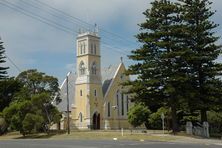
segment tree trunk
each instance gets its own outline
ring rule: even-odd
[[[207,122],[207,111],[204,109],[202,109],[201,112],[201,123],[205,122],[206,120]]]
[[[172,106],[171,109],[172,123],[172,127],[173,133],[174,135],[177,131],[178,133],[178,127],[177,118],[176,111],[176,107]]]

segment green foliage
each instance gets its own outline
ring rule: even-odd
[[[181,110],[181,112],[177,113],[181,116],[180,120],[180,124],[184,125],[185,127],[187,121],[188,122],[196,123],[200,122],[200,116],[199,112],[194,112],[190,113],[190,112],[187,113]]]
[[[50,96],[54,96],[59,92],[59,88],[58,79],[52,76],[49,76],[44,73],[40,72],[39,73],[36,69],[32,69],[20,73],[17,77],[17,79],[27,87],[31,94],[37,94],[42,92],[46,92],[50,94]]]
[[[6,58],[4,54],[5,54],[5,49],[4,51],[5,48],[3,46],[3,42],[1,41],[1,37],[0,39],[0,81],[6,78],[7,78],[7,71],[8,67],[5,67],[4,64],[6,61],[4,59]]]
[[[23,121],[26,114],[26,113],[30,111],[32,107],[31,102],[27,100],[28,101],[20,102],[21,103],[14,102],[8,107],[7,107],[3,110],[3,114],[6,121],[9,125],[9,126],[11,129],[12,130],[16,130],[21,132],[22,134],[24,131],[24,129],[22,127],[22,121]]]
[[[9,106],[9,105],[15,96],[16,93],[20,91],[20,88],[21,90],[23,86],[22,85],[19,81],[12,77],[10,78],[8,78],[4,80],[0,81],[0,111],[2,111],[5,107]]]
[[[34,132],[38,132],[43,131],[47,132],[51,124],[59,122],[61,118],[61,114],[59,112],[56,107],[51,104],[55,94],[59,90],[58,85],[57,79],[51,76],[48,76],[43,73],[39,72],[36,70],[29,70],[21,73],[16,79],[23,84],[23,88],[18,92],[14,95],[13,101],[8,108],[7,106],[3,111],[3,115],[6,121],[9,125],[12,130],[18,130],[24,135]]]
[[[178,2],[172,2],[169,0],[156,0],[151,3],[151,8],[146,10],[143,14],[145,15],[146,19],[143,23],[139,24],[140,28],[140,32],[135,36],[141,44],[140,48],[133,51],[129,58],[135,61],[135,64],[129,66],[127,73],[129,75],[136,75],[138,79],[125,83],[125,85],[130,86],[128,93],[133,94],[132,101],[138,103],[143,102],[152,112],[156,112],[161,107],[165,107],[170,108],[171,114],[172,128],[175,133],[178,129],[178,120],[182,119],[181,114],[178,115],[178,111],[184,113],[192,115],[195,112],[200,112],[202,122],[207,120],[206,111],[211,110],[221,110],[222,97],[222,83],[220,78],[222,69],[222,64],[215,62],[221,52],[221,46],[216,44],[219,38],[215,36],[213,29],[215,29],[218,25],[211,21],[211,17],[215,14],[211,11],[210,4],[212,3],[207,0],[178,0]],[[158,117],[154,113],[153,118]]]
[[[129,82],[130,87],[129,93],[135,94],[133,99],[137,102],[143,102],[154,112],[162,106],[166,106],[171,108],[173,126],[173,130],[176,131],[177,129],[177,121],[176,112],[180,105],[182,99],[185,99],[185,92],[184,88],[189,88],[188,83],[187,85],[188,78],[186,75],[187,65],[184,57],[187,52],[183,45],[181,38],[184,36],[182,32],[183,27],[180,23],[181,21],[179,16],[180,14],[180,9],[178,5],[168,0],[159,0],[151,3],[151,9],[146,10],[143,14],[144,14],[147,20],[143,23],[139,24],[141,32],[136,36],[138,40],[142,45],[140,48],[133,51],[129,58],[139,63],[130,66],[127,74],[132,75],[137,75],[137,80]]]
[[[221,52],[221,45],[216,45],[219,38],[215,34],[214,30],[218,25],[214,23],[211,19],[215,12],[211,10],[211,4],[213,3],[208,0],[179,0],[181,5],[182,14],[182,20],[185,26],[183,33],[187,35],[184,39],[184,43],[190,52],[190,56],[186,58],[186,62],[188,63],[190,71],[189,73],[190,81],[192,85],[193,91],[195,95],[189,99],[189,103],[191,110],[201,110],[201,121],[207,121],[207,116],[206,111],[217,108],[218,109],[222,107],[217,105],[220,104],[222,100],[222,91],[221,89],[222,83],[220,78],[222,69],[222,64],[215,62]]]
[[[18,109],[16,108],[18,108],[18,104],[14,103],[13,103],[8,107],[6,107],[3,111],[3,116],[8,124],[11,126],[11,123],[13,115],[16,115],[18,113]]]
[[[46,93],[42,93],[40,94],[32,95],[31,100],[26,100],[18,102],[14,102],[8,107],[3,110],[3,113],[4,117],[12,130],[17,130],[21,132],[24,135],[28,134],[32,132],[48,131],[51,124],[59,122],[61,118],[61,114],[59,112],[56,107],[48,103],[50,96]]]
[[[161,114],[163,113],[165,117],[165,122],[167,118],[167,117],[170,113],[169,109],[167,109],[163,107],[162,107],[158,109],[157,112],[152,113],[149,118],[149,128],[154,129],[162,129],[162,123]]]
[[[213,134],[218,133],[222,134],[222,112],[209,111],[208,113],[207,111],[208,116],[208,120],[210,127],[210,133]]]
[[[150,111],[147,107],[140,103],[138,104],[136,104],[132,107],[130,109],[128,113],[128,119],[129,123],[135,127],[141,126],[142,124],[147,123],[150,113]]]
[[[7,130],[7,124],[4,118],[0,116],[0,135],[4,134]]]
[[[24,131],[27,131],[25,132],[30,133],[34,130],[35,131],[40,131],[42,128],[42,124],[43,126],[44,121],[43,117],[40,115],[33,114],[29,113],[27,113],[23,121],[22,120],[22,124]]]

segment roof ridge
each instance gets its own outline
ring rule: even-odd
[[[104,95],[104,97],[105,99],[107,95],[116,77],[118,73],[118,72],[122,65],[125,65],[122,63],[123,62],[119,63],[118,67],[115,72],[115,73],[112,78],[110,83],[109,84],[109,85]]]

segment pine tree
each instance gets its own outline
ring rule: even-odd
[[[7,61],[3,60],[7,57],[4,56],[5,51],[3,46],[3,42],[1,41],[1,37],[0,40],[0,65],[1,63],[0,68],[0,80],[7,78],[7,71],[5,71],[9,68],[2,65],[3,64]]]
[[[129,56],[129,58],[139,63],[130,66],[127,74],[133,75],[137,75],[137,79],[128,83],[128,85],[131,85],[129,92],[134,94],[132,99],[137,102],[143,102],[149,107],[151,111],[156,111],[159,107],[164,106],[169,107],[171,111],[173,130],[175,133],[178,129],[176,113],[184,97],[184,88],[187,87],[186,83],[188,78],[186,77],[187,65],[185,58],[187,52],[187,48],[183,48],[183,33],[182,35],[183,26],[180,19],[180,10],[177,4],[173,3],[168,0],[156,0],[151,3],[152,7],[143,13],[146,17],[146,21],[140,25],[141,32],[136,36],[138,40],[142,45],[139,49],[132,51],[132,55]]]
[[[9,86],[11,89],[10,85],[12,84],[8,85],[10,81],[11,82],[12,82],[9,78],[7,81],[6,77],[7,79],[7,71],[5,71],[9,68],[2,65],[7,61],[3,60],[7,57],[4,56],[5,51],[3,46],[3,42],[1,41],[1,37],[0,40],[0,111],[2,111],[7,105],[8,107],[8,105],[11,100],[11,96],[10,98],[9,93],[14,92],[12,91],[7,89]]]
[[[201,114],[201,122],[207,121],[207,111],[211,109],[217,109],[218,104],[221,100],[221,89],[220,89],[222,85],[221,81],[217,76],[221,76],[222,64],[216,63],[215,61],[218,57],[221,52],[221,46],[215,44],[220,37],[216,37],[213,31],[218,25],[214,23],[211,19],[215,12],[212,11],[210,6],[212,3],[207,0],[179,0],[182,7],[183,18],[183,22],[186,28],[183,33],[187,35],[184,40],[187,48],[189,48],[190,52],[190,57],[186,59],[190,67],[191,72],[190,73],[192,87],[196,91],[191,104],[194,103],[196,104],[191,105],[192,110],[200,110]]]

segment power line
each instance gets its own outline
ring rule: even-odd
[[[65,32],[69,34],[73,35],[73,33],[78,34],[78,32],[77,31],[71,32],[73,31],[69,28],[63,25],[59,24],[56,22],[50,20],[46,18],[26,10],[21,7],[19,7],[19,6],[9,2],[5,0],[3,0],[5,3],[0,2],[0,4],[1,4],[5,6],[21,13],[24,15],[28,16],[32,18],[48,25],[55,28]],[[103,44],[108,48],[113,49],[118,52],[122,54],[126,55],[128,54],[122,51],[117,50],[118,47],[113,47],[111,46],[107,43],[103,41],[100,42]],[[5,4],[6,3],[8,4]]]
[[[22,4],[24,4],[28,6],[30,6],[37,9],[41,10],[41,12],[44,11],[54,17],[56,17],[56,18],[65,20],[71,23],[73,23],[79,25],[77,22],[73,21],[71,21],[65,17],[61,17],[57,15],[54,13],[56,11],[53,12],[49,10],[42,9],[36,5],[35,5],[29,2],[31,1],[28,1],[28,2],[24,0],[19,0],[23,2]],[[84,29],[88,29],[82,26],[80,27],[83,27]]]
[[[91,26],[92,26],[92,25],[82,20],[67,13],[60,10],[49,5],[48,4],[38,0],[35,0],[34,2],[42,5],[51,9],[52,10],[54,10],[54,12],[59,12],[60,14],[64,14],[63,15],[78,21],[86,25]]]
[[[65,32],[69,34],[73,34],[71,32],[60,28],[56,26],[41,19],[40,20],[41,16],[40,18],[34,17],[31,15],[26,13],[26,11],[22,12],[24,11],[20,11],[23,9],[17,9],[21,7],[13,7],[9,5],[5,4],[1,2],[0,3],[1,4],[5,6],[21,13],[27,16],[32,17],[32,18],[37,20],[48,25],[58,29]],[[21,73],[23,71],[18,67],[20,66],[17,66],[13,60],[5,53],[5,55],[6,57],[9,61],[18,71],[19,72]],[[108,48],[113,48],[111,47],[110,47],[107,45]],[[15,6],[14,3],[13,5]],[[120,52],[119,50],[118,52]]]
[[[62,13],[63,16],[65,16],[65,17],[61,17],[61,16],[56,15],[55,13],[57,13],[58,11],[50,11],[50,10],[45,10],[45,9],[42,9],[39,7],[31,3],[24,0],[19,0],[23,2],[23,4],[25,4],[27,6],[27,5],[32,7],[36,9],[38,9],[41,10],[41,12],[44,11],[52,16],[64,20],[70,23],[73,23],[79,26],[81,26],[81,28],[84,28],[85,30],[89,30],[88,27],[83,26],[86,25],[92,27],[93,25],[87,23],[86,22],[83,22],[83,23],[81,22],[81,20],[79,21],[79,19],[77,20],[78,22],[76,22],[76,19],[71,18],[71,20],[70,19],[67,19],[67,15],[63,14],[64,12],[63,13],[59,11],[60,14]],[[110,40],[113,40],[115,42],[113,39],[116,39],[116,38],[105,37],[103,39],[110,39]],[[82,23],[82,24],[79,24],[78,22]],[[55,8],[53,10],[56,9]],[[68,16],[70,18],[70,16]],[[106,45],[107,43],[105,43]],[[123,42],[120,42],[123,43]],[[126,44],[129,45],[129,44]],[[51,7],[50,7],[52,9]],[[36,1],[35,2],[36,2]],[[42,6],[42,5],[41,5]],[[77,32],[77,31],[76,31]]]
[[[109,43],[105,42],[106,41],[102,41],[100,42],[104,44],[109,46],[107,46],[105,47],[112,48],[118,48],[116,49],[120,48],[115,46],[110,46]],[[37,5],[33,5],[28,3],[23,0],[21,0],[24,4],[28,5],[34,8],[41,9],[38,7],[35,6]],[[49,14],[58,18],[60,19],[62,18],[54,14],[49,11]],[[119,52],[125,55],[127,54],[121,51]],[[128,50],[123,49],[124,51],[128,52]],[[74,32],[79,33],[77,31]],[[68,19],[67,21],[69,21]],[[91,25],[90,23],[89,25]],[[64,19],[64,18],[63,17],[63,19]],[[73,22],[73,21],[72,20],[72,22]],[[74,21],[74,23],[75,23],[75,22]],[[84,23],[85,23],[85,22],[84,21]],[[85,28],[86,30],[86,27]]]
[[[21,73],[23,71],[14,63],[16,62],[12,62],[14,61],[5,53],[6,58],[7,58],[12,65]]]
[[[73,16],[69,14],[54,7],[53,7],[46,3],[39,0],[35,0],[35,2],[36,2],[51,9],[60,13],[71,18],[80,22],[89,26],[93,27],[94,25],[91,24],[86,22],[87,21],[83,21],[83,20]],[[114,36],[117,37],[123,41],[127,41],[128,43],[132,43],[134,46],[135,42],[132,42],[132,41],[125,38],[126,37],[120,36],[120,35],[106,30],[101,27],[100,26],[100,30],[106,33]]]
[[[60,30],[69,34],[73,34],[74,33],[70,31],[69,28],[68,28],[65,26],[59,24],[46,18],[42,17],[31,12],[24,9],[23,8],[16,5],[5,0],[1,0],[5,2],[5,3],[0,2],[0,4],[1,4],[9,8],[19,12],[23,14],[24,15],[28,16],[32,18],[48,25],[55,28]]]

